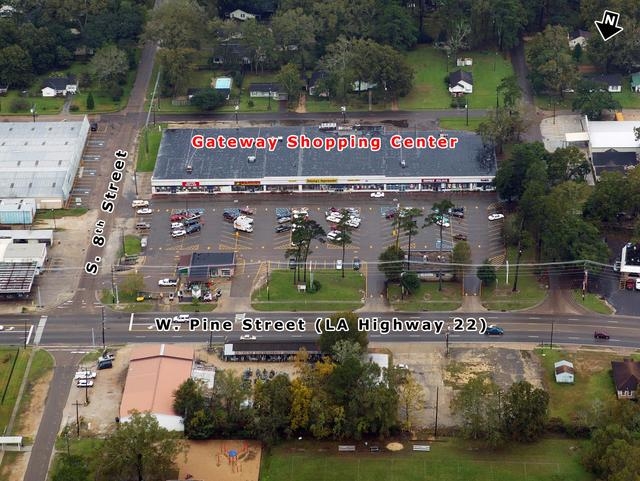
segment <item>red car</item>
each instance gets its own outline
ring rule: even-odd
[[[186,216],[182,213],[177,213],[179,214],[174,214],[170,216],[170,221],[173,222],[178,222],[184,220]]]

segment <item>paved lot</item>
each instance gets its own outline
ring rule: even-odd
[[[157,281],[161,278],[175,276],[175,266],[180,256],[197,251],[234,251],[238,253],[238,267],[230,295],[236,297],[247,296],[262,263],[269,260],[273,269],[275,262],[281,269],[286,267],[285,251],[290,245],[290,232],[275,233],[277,209],[306,207],[311,218],[319,222],[327,232],[332,228],[325,220],[325,211],[331,207],[342,208],[353,207],[360,210],[362,225],[352,231],[352,244],[347,246],[346,262],[350,263],[353,257],[360,257],[363,262],[375,262],[384,248],[395,243],[394,222],[383,217],[386,211],[397,206],[422,208],[425,215],[430,214],[433,203],[442,199],[445,194],[425,193],[420,194],[390,193],[383,199],[372,199],[366,194],[346,194],[262,196],[239,195],[187,200],[178,198],[153,200],[151,204],[154,214],[137,217],[134,212],[126,221],[126,232],[149,236],[142,269],[149,291],[158,291]],[[487,213],[492,212],[495,195],[490,193],[453,194],[449,196],[455,204],[466,208],[465,219],[453,218],[450,227],[443,231],[444,249],[452,245],[454,234],[466,233],[472,246],[473,261],[479,263],[485,259],[502,254],[501,221],[491,223],[487,219]],[[204,210],[201,220],[203,226],[200,232],[175,239],[171,237],[169,216],[172,210],[200,208]],[[224,221],[222,215],[225,210],[243,207],[248,204],[255,212],[254,233],[235,232],[232,224]],[[341,256],[341,245],[314,242],[310,259],[317,268],[331,268]],[[419,231],[412,239],[411,250],[438,251],[439,226],[422,227],[424,222],[421,216],[418,220]],[[370,292],[375,294],[382,289],[383,277],[376,269],[369,269]],[[139,221],[150,222],[150,231],[135,231],[135,224]],[[400,244],[406,251],[408,242],[406,235],[400,235]],[[475,289],[471,281],[470,290]]]

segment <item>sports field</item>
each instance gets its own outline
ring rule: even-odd
[[[495,452],[475,448],[456,440],[431,443],[431,452],[413,452],[411,443],[404,443],[404,450],[397,452],[390,452],[380,445],[380,452],[369,452],[367,447],[359,443],[357,452],[338,453],[337,445],[332,443],[321,444],[291,443],[272,449],[270,453],[262,456],[261,481],[440,481],[582,481],[594,479],[581,467],[579,443],[574,440],[559,440],[553,439],[530,445],[519,445],[504,451]]]

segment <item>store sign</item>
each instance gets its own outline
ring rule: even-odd
[[[261,185],[261,181],[257,180],[253,181],[235,181],[234,184],[236,186],[246,186]]]
[[[316,184],[333,183],[337,183],[338,179],[336,178],[307,178],[306,181],[307,184]]]
[[[482,178],[481,177],[480,182],[490,182],[493,180],[489,178]]]
[[[422,182],[425,183],[449,183],[450,179],[446,178],[434,178],[432,179],[422,179]]]
[[[197,181],[183,181],[182,183],[182,187],[199,187],[200,185],[201,184]]]

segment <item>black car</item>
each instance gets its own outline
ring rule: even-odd
[[[361,266],[361,260],[357,257],[353,259],[353,270],[359,270]]]
[[[276,233],[280,233],[284,232],[289,231],[293,228],[292,227],[290,224],[283,224],[275,227],[275,231]]]
[[[454,207],[449,210],[449,214],[454,217],[460,218],[464,218],[465,207]]]
[[[200,231],[202,226],[198,223],[194,223],[196,224],[192,224],[185,227],[185,230],[187,234],[192,234]]]
[[[289,265],[289,269],[296,269],[297,265],[297,262],[295,257],[291,257],[289,260],[288,265]]]
[[[98,123],[94,122],[90,124],[90,129],[92,132],[96,132],[98,129]]]
[[[229,222],[234,222],[238,215],[235,214],[230,212],[224,212],[223,215],[224,220],[228,221]]]
[[[601,339],[608,340],[610,337],[608,333],[604,331],[595,331],[594,334],[594,339]]]
[[[388,219],[393,219],[396,215],[397,214],[397,210],[395,209],[390,209],[392,210],[388,210],[385,214],[385,218]]]

